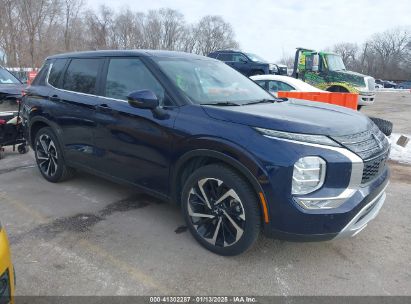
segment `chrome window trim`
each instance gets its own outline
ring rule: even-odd
[[[57,88],[52,85],[48,82],[50,71],[51,73],[51,68],[53,64],[54,63],[51,63],[45,80],[46,85],[47,85],[56,90],[63,91],[61,92],[73,93],[86,96],[92,97],[96,97],[105,99],[110,100],[117,101],[125,103],[128,103],[128,101],[104,96],[100,95],[91,94],[62,89],[61,88]],[[161,105],[160,104],[160,108],[162,108],[165,106]],[[163,88],[165,93],[166,93],[166,89],[164,88]],[[159,82],[162,87],[164,86]],[[176,107],[174,104],[173,107]]]
[[[352,165],[350,180],[348,185],[346,189],[337,196],[329,197],[295,197],[299,200],[332,200],[347,199],[351,197],[359,188],[361,184],[362,177],[364,165],[363,160],[357,155],[349,150],[345,148],[341,147],[328,146],[319,144],[303,142],[287,139],[265,135],[262,136],[266,136],[264,137],[280,140],[297,144],[310,146],[318,148],[331,150],[341,154],[346,157],[351,161]]]

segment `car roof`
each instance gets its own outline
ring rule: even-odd
[[[58,54],[50,56],[46,59],[69,58],[84,58],[107,57],[125,57],[129,56],[152,57],[179,58],[196,59],[214,60],[207,57],[198,55],[190,53],[174,51],[154,50],[101,50],[97,51],[93,51],[75,52]]]
[[[269,74],[271,75],[257,75],[249,77],[253,80],[272,80],[281,81],[291,85],[298,88],[301,87],[305,90],[310,91],[318,92],[322,92],[324,90],[321,90],[303,81],[302,80],[287,76],[281,75],[273,75]]]
[[[234,53],[232,52],[244,53],[244,52],[240,50],[231,49],[227,49],[225,50],[217,50],[210,53],[210,54],[215,53]]]

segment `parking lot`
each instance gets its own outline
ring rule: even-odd
[[[234,257],[221,257],[207,251],[200,246],[185,229],[183,219],[177,207],[162,202],[123,186],[83,173],[78,173],[75,179],[59,184],[51,184],[43,179],[35,166],[34,156],[32,152],[22,155],[7,149],[5,159],[0,160],[0,218],[9,235],[17,278],[17,295],[248,295],[411,295],[411,236],[409,199],[411,195],[411,166],[390,162],[392,175],[386,202],[379,215],[364,231],[354,238],[317,243],[293,243],[269,239],[261,237],[256,246],[245,254]],[[394,124],[394,133],[411,134],[411,125],[409,121],[411,110],[411,94],[407,92],[397,93],[379,93],[375,105],[365,108],[363,113],[391,120]]]

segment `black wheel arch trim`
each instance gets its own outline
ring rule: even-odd
[[[258,201],[260,201],[259,194],[261,192],[265,197],[265,193],[262,188],[261,183],[268,180],[268,176],[260,165],[251,159],[250,157],[246,156],[247,160],[253,163],[256,167],[256,174],[260,173],[260,177],[258,177],[248,168],[242,163],[236,159],[222,152],[210,149],[204,149],[201,148],[193,150],[187,152],[181,156],[173,167],[171,174],[170,186],[171,192],[171,198],[177,205],[179,195],[177,186],[178,182],[179,174],[185,164],[192,159],[199,157],[205,157],[214,158],[219,160],[223,163],[230,165],[244,175],[251,184],[257,195]],[[262,212],[264,212],[263,207],[260,202],[260,207]],[[267,206],[268,210],[268,214],[270,214],[269,210],[269,206]]]
[[[53,130],[57,137],[60,133],[61,135],[61,130],[59,126],[55,123],[49,120],[42,116],[37,116],[30,118],[29,123],[27,135],[28,135],[28,141],[29,143],[32,147],[33,149],[33,140],[36,138],[31,138],[32,136],[32,129],[35,124],[40,122],[45,124]],[[60,141],[59,144],[61,145]]]

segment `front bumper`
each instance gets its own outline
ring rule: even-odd
[[[358,105],[372,105],[374,103],[375,99],[375,94],[373,93],[366,94],[364,93],[360,93],[358,96]]]
[[[385,201],[386,195],[385,190],[388,185],[388,182],[381,191],[368,203],[358,212],[350,222],[338,233],[337,238],[346,237],[353,237],[365,228],[369,222],[377,216]]]
[[[310,241],[329,240],[334,238],[344,231],[340,236],[358,233],[371,220],[375,217],[382,205],[383,199],[379,200],[378,197],[384,197],[384,191],[389,179],[389,169],[386,165],[380,173],[369,181],[362,183],[363,172],[363,166],[357,166],[352,152],[343,153],[346,149],[335,148],[312,144],[299,143],[280,139],[268,138],[263,141],[264,149],[259,149],[257,156],[264,165],[266,178],[259,177],[260,184],[267,202],[269,221],[264,224],[264,233],[271,237],[295,241]],[[327,200],[338,199],[343,199],[342,204],[336,208],[328,209],[306,209],[302,207],[291,193],[291,184],[294,163],[301,157],[310,155],[322,157],[327,163],[327,170],[323,187],[309,194],[298,197],[312,200],[323,199]],[[370,202],[374,200],[378,202],[377,207]],[[277,151],[274,159],[271,151]]]
[[[308,222],[315,220],[321,222],[324,232],[319,229],[316,232],[304,233],[304,228],[299,231],[292,232],[280,230],[272,226],[264,231],[266,236],[278,239],[301,242],[326,241],[334,239],[352,237],[356,235],[361,231],[377,216],[385,201],[386,195],[385,191],[389,183],[388,180],[388,171],[387,176],[382,184],[381,184],[364,198],[356,207],[344,214],[337,213],[333,215],[327,214],[322,214],[321,209],[313,218],[311,213],[306,220]],[[344,226],[336,231],[331,232],[326,230],[338,223],[341,223],[341,219],[346,222]],[[305,216],[301,213],[298,220],[303,222]],[[359,192],[366,192],[369,190],[364,188],[359,190]]]
[[[12,266],[11,260],[8,240],[4,229],[0,228],[0,281],[1,279],[0,286],[0,304],[13,303],[14,290],[15,286],[14,287],[15,282],[13,264]]]

